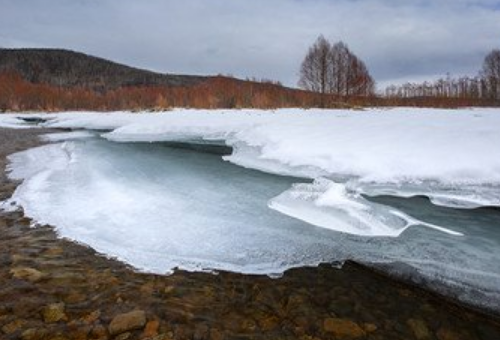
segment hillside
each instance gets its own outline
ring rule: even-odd
[[[18,111],[41,110],[47,111],[88,110],[108,111],[119,110],[164,109],[174,107],[213,108],[232,108],[241,107],[264,108],[325,106],[336,107],[342,105],[335,96],[321,97],[315,93],[283,87],[281,84],[270,81],[253,81],[221,76],[201,76],[162,74],[135,68],[81,53],[59,49],[0,49],[0,111]]]
[[[189,86],[197,84],[210,78],[208,77],[165,74],[161,74],[131,67],[81,53],[60,49],[0,49],[0,72],[13,72],[19,74],[25,80],[32,83],[40,83],[63,87],[81,87],[98,91],[104,91],[113,90],[121,87],[140,86]]]

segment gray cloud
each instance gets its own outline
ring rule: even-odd
[[[500,1],[486,0],[238,0],[147,0],[0,0],[0,47],[59,47],[77,50],[133,65],[162,72],[196,74],[209,74],[228,73],[241,77],[264,77],[282,81],[288,85],[296,85],[299,65],[309,45],[321,34],[333,41],[344,40],[358,56],[365,61],[375,78],[382,84],[394,81],[431,78],[449,73],[456,75],[475,75],[480,68],[485,54],[493,48],[500,48]]]

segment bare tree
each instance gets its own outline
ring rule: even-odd
[[[331,44],[321,35],[310,48],[304,60],[301,64],[299,86],[307,90],[323,94],[327,93],[328,76],[328,72],[330,61],[330,56]]]
[[[366,65],[351,52],[345,43],[341,42],[332,45],[321,35],[314,44],[310,48],[301,66],[300,73],[300,79],[298,85],[307,90],[324,94],[334,94],[340,96],[367,96],[373,94],[375,84],[373,79],[369,73]]]
[[[496,100],[500,100],[500,50],[496,49],[490,52],[485,58],[483,63],[482,74],[483,79],[486,83],[488,96],[491,99]]]

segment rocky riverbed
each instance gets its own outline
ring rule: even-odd
[[[4,213],[0,214],[0,339],[50,340],[75,339],[282,339],[408,339],[461,340],[480,339],[491,340],[500,339],[500,325],[497,319],[465,308],[408,285],[390,279],[358,264],[348,262],[340,270],[330,265],[322,265],[316,268],[301,268],[290,270],[281,278],[225,273],[212,274],[177,271],[172,275],[164,276],[140,273],[121,263],[101,256],[87,247],[59,238],[50,226],[31,227],[32,222],[20,212]],[[40,144],[38,134],[50,132],[46,130],[0,130],[0,198],[9,198],[16,186],[5,177],[4,170],[8,154]]]

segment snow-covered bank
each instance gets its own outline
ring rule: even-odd
[[[397,108],[389,110],[374,109],[361,112],[334,110],[282,110],[272,111],[244,110],[211,111],[197,110],[176,110],[165,113],[69,113],[44,115],[49,120],[44,126],[77,129],[109,130],[103,137],[116,142],[143,142],[176,141],[199,143],[225,143],[233,148],[235,152],[224,159],[239,165],[272,173],[314,178],[322,176],[339,183],[347,183],[351,189],[371,195],[389,194],[405,196],[424,195],[430,197],[435,204],[465,208],[475,208],[481,206],[500,206],[500,109],[446,110]],[[1,115],[0,125],[12,126],[17,115]]]

